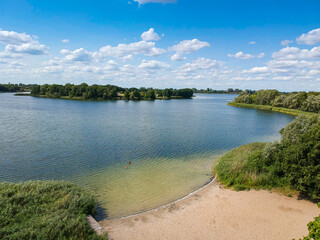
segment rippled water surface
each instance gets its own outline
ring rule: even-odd
[[[39,179],[61,179],[73,181],[83,186],[94,194],[103,209],[98,216],[113,218],[133,214],[150,209],[180,198],[197,189],[210,180],[212,162],[224,152],[240,145],[256,141],[272,141],[280,137],[279,130],[293,120],[292,116],[280,113],[226,106],[227,100],[233,100],[234,95],[198,95],[192,100],[164,100],[135,102],[117,101],[102,102],[86,101],[77,101],[14,96],[10,93],[0,93],[0,181],[21,181]],[[126,168],[128,161],[133,163]]]

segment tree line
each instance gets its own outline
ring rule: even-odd
[[[9,84],[0,84],[0,92],[27,92],[31,90],[31,88],[35,85],[33,84],[26,84],[28,85],[24,84],[20,83],[21,84],[13,84],[7,83]]]
[[[136,88],[124,88],[113,85],[99,85],[95,84],[90,86],[85,83],[78,85],[68,83],[64,85],[53,84],[51,85],[47,84],[34,86],[31,91],[31,95],[35,96],[39,96],[53,98],[61,98],[78,99],[91,100],[89,99],[98,100],[110,100],[114,99],[137,100],[143,100],[166,99],[183,99],[192,98],[193,94],[193,90],[188,88],[182,89],[174,89],[170,88],[162,89],[144,88],[146,87]]]
[[[253,104],[262,105],[267,105],[275,107],[280,107],[284,108],[295,109],[303,111],[316,113],[320,113],[320,92],[303,92],[305,91],[300,92],[282,93],[276,90],[260,90],[254,93],[245,91],[241,92],[238,97],[234,99],[234,102],[239,103]]]

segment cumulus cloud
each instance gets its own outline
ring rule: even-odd
[[[144,59],[143,59],[141,63],[138,67],[139,69],[156,70],[163,69],[167,69],[171,66],[168,64],[160,61],[152,60],[148,61]]]
[[[284,46],[286,46],[293,42],[292,40],[283,40],[282,42],[281,40],[281,45]]]
[[[111,71],[118,70],[119,68],[119,66],[117,62],[113,60],[109,60],[105,66],[104,65],[104,70]]]
[[[139,55],[139,54],[147,56],[158,56],[166,52],[166,50],[158,48],[155,47],[155,42],[139,41],[141,42],[136,42],[128,44],[120,44],[114,47],[113,47],[109,45],[102,47],[99,51],[94,53],[95,58],[96,57],[113,57],[129,59],[132,58],[132,55]]]
[[[92,59],[92,53],[83,48],[79,48],[81,49],[76,49],[78,50],[71,51],[64,49],[60,51],[62,54],[66,55],[64,59],[64,60],[69,61],[87,62],[91,61]]]
[[[18,45],[34,41],[33,37],[30,36],[25,33],[19,33],[12,31],[5,31],[1,29],[0,30],[0,43],[5,44],[9,44]]]
[[[197,39],[192,39],[194,40],[184,40],[177,44],[169,48],[169,51],[173,51],[176,52],[175,54],[171,56],[171,60],[175,61],[186,60],[186,57],[183,55],[189,54],[193,52],[197,51],[205,47],[209,47],[211,45],[207,42],[202,42]]]
[[[254,41],[250,41],[249,44],[252,45],[256,44],[256,42]]]
[[[295,40],[300,44],[313,45],[319,42],[320,42],[320,28],[307,32],[309,33],[303,34]]]
[[[158,34],[154,31],[154,28],[151,28],[147,31],[142,33],[141,36],[142,40],[145,41],[156,41],[160,40],[160,38]]]
[[[19,33],[12,31],[5,31],[1,29],[0,30],[0,43],[5,44],[7,44],[4,51],[0,53],[0,57],[3,58],[17,58],[23,56],[20,54],[38,55],[42,55],[47,53],[48,47],[39,43],[37,39],[39,37],[35,36],[31,36],[24,33]]]
[[[8,44],[5,48],[5,52],[10,53],[21,53],[33,55],[42,55],[47,53],[48,48],[44,45],[42,45],[37,42],[32,42],[30,43],[26,43],[19,45]]]
[[[64,39],[63,38],[62,43],[69,43],[69,39]]]
[[[171,3],[175,3],[178,1],[176,0],[134,0],[134,1],[139,3],[139,5],[145,4],[148,3],[164,3],[162,4]]]
[[[315,47],[310,50],[306,49],[300,49],[296,47],[287,47],[282,49],[277,52],[274,52],[272,55],[273,58],[280,59],[287,59],[291,60],[298,59],[316,59],[320,58],[320,45],[319,47]]]
[[[235,53],[237,54],[230,54],[226,55],[229,57],[233,57],[239,59],[245,60],[255,58],[261,58],[265,56],[265,54],[263,53],[257,54],[259,55],[246,54],[240,51],[240,52]]]
[[[224,62],[210,59],[206,58],[198,58],[198,59],[191,61],[193,62],[183,64],[176,70],[175,71],[177,79],[181,79],[206,80],[212,80],[213,78],[217,78],[223,77],[223,75],[227,72],[224,68]]]
[[[243,70],[242,73],[247,73],[260,74],[264,74],[269,72],[269,68],[265,66],[266,67],[254,67],[248,70]]]

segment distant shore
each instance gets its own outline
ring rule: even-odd
[[[320,209],[314,203],[304,200],[298,200],[297,197],[289,197],[276,193],[271,193],[265,190],[257,191],[254,190],[238,192],[226,189],[215,182],[211,182],[210,184],[193,194],[179,201],[151,211],[137,215],[122,219],[108,220],[101,221],[100,224],[108,231],[110,238],[115,240],[128,239],[266,239],[270,240],[275,239],[290,239],[294,238],[298,239],[308,234],[307,223],[320,213]]]
[[[315,115],[318,113],[307,112],[295,109],[291,109],[285,108],[275,107],[266,105],[262,105],[250,104],[241,103],[229,102],[231,103],[227,103],[227,105],[235,107],[248,108],[250,108],[262,110],[267,110],[272,111],[279,112],[292,115],[297,116],[301,114],[310,115]]]

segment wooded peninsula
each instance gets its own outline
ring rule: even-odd
[[[90,86],[85,83],[79,85],[75,85],[68,83],[64,85],[53,84],[51,85],[46,84],[34,86],[31,91],[31,95],[36,97],[57,98],[80,100],[143,100],[166,99],[188,99],[192,98],[193,94],[193,90],[188,88],[182,89],[174,89],[170,88],[162,89],[144,88],[146,87],[136,88],[124,88],[113,85],[97,85],[95,84]]]

